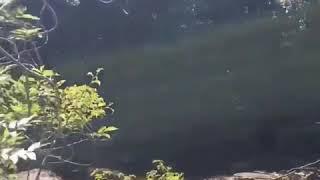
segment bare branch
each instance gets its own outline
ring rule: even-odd
[[[93,164],[87,164],[79,163],[63,159],[61,156],[49,155],[48,156],[48,157],[55,158],[59,160],[61,162],[47,162],[51,164],[63,163],[67,163],[79,166],[89,166]]]
[[[70,147],[81,143],[87,141],[89,141],[89,139],[83,139],[78,141],[65,145],[66,146],[61,146],[53,148],[50,149],[52,150],[57,150],[62,149],[66,147]]]
[[[43,16],[44,13],[47,8],[48,10],[49,11],[54,22],[53,26],[47,30],[45,30],[45,33],[48,34],[50,32],[54,31],[58,26],[58,18],[55,11],[52,7],[48,2],[47,0],[42,0],[43,5],[40,11],[40,16]]]
[[[298,170],[302,170],[306,168],[320,163],[320,159],[319,159],[315,161],[304,165],[298,167],[292,168],[286,172],[288,173],[284,175],[273,179],[274,180],[281,180],[283,178],[288,176],[292,174]]]

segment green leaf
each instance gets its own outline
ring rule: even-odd
[[[119,129],[113,126],[109,126],[111,127],[107,127],[105,130],[105,132],[110,132],[118,130]]]
[[[6,128],[5,128],[2,135],[2,139],[5,140],[10,136],[10,133],[8,129]]]
[[[60,87],[67,81],[65,80],[61,80],[57,82],[57,86]]]
[[[51,77],[55,75],[54,71],[50,70],[44,70],[42,73],[43,75],[47,77]]]
[[[102,136],[109,139],[111,138],[111,135],[109,134],[102,134],[104,135],[100,135]]]
[[[30,14],[21,14],[23,15],[18,15],[15,17],[19,19],[32,20],[38,20],[36,21],[40,20],[40,18],[36,16],[34,16]]]
[[[41,72],[44,70],[45,66],[43,64],[42,67],[41,65],[39,69],[40,71]]]
[[[34,38],[39,37],[39,33],[40,35],[42,30],[41,28],[29,28],[31,29],[23,28],[19,28],[21,29],[16,29],[11,31],[12,37],[13,38],[17,40],[30,40]]]

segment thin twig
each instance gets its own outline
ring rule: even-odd
[[[43,79],[46,77],[42,76],[39,74],[29,69],[22,63],[17,59],[14,57],[4,49],[0,46],[0,52],[6,56],[9,60],[20,67],[26,72],[32,75],[40,78]],[[6,41],[10,42],[12,41],[8,40]]]
[[[79,163],[63,159],[61,156],[49,155],[48,156],[48,157],[55,158],[59,160],[60,161],[62,162],[47,162],[51,164],[63,163],[67,163],[80,166],[89,166],[93,164],[89,164]]]
[[[40,54],[38,49],[40,48],[36,46],[35,42],[31,42],[31,44],[37,58],[38,64],[36,65],[43,65],[43,62]]]
[[[81,143],[90,140],[88,139],[83,139],[81,140],[80,140],[76,142],[71,143],[64,146],[62,146],[56,147],[51,149],[53,150],[57,150],[62,149],[66,147],[70,147],[76,145],[76,144],[80,144]]]
[[[320,163],[320,159],[319,159],[315,161],[304,165],[302,166],[297,167],[289,169],[286,174],[283,175],[279,177],[273,179],[275,180],[279,180],[284,177],[286,177],[290,175],[296,171],[299,170],[301,170],[307,167],[315,165],[319,163]]]
[[[41,165],[39,169],[35,180],[40,180],[40,177],[42,169],[45,167],[47,159],[50,155],[48,153],[43,159]],[[55,138],[51,144],[51,148],[53,148],[55,146],[56,142]]]
[[[43,5],[40,11],[40,16],[43,16],[43,14],[46,8],[47,9],[48,9],[54,22],[53,26],[47,30],[45,30],[45,34],[49,34],[47,33],[54,31],[58,26],[58,19],[57,15],[55,11],[52,7],[48,2],[47,0],[42,0]]]
[[[8,52],[0,46],[0,53],[4,54],[11,62],[15,64],[21,68],[22,68],[22,70],[29,74],[38,78],[47,80],[48,83],[52,85],[54,85],[52,81],[44,76],[43,76],[39,74],[34,71],[33,71],[28,68],[21,62]],[[8,41],[10,43],[14,43],[11,40],[7,39],[2,39]]]

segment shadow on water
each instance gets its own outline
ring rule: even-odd
[[[68,79],[81,82],[84,73],[99,67],[105,68],[101,90],[104,96],[115,103],[116,112],[111,123],[121,128],[109,144],[103,144],[95,147],[96,153],[94,158],[85,147],[79,150],[79,157],[85,160],[96,160],[96,166],[117,168],[132,172],[142,173],[149,168],[152,159],[163,159],[192,176],[235,172],[235,171],[259,169],[274,170],[291,167],[307,160],[311,160],[319,154],[320,143],[319,139],[320,129],[315,123],[320,117],[318,109],[320,104],[320,83],[317,79],[320,75],[320,55],[319,46],[320,14],[316,13],[312,18],[312,27],[294,36],[286,46],[282,46],[281,33],[289,28],[285,23],[276,24],[267,19],[261,19],[244,25],[229,25],[206,34],[165,46],[163,45],[125,50],[111,54],[98,53],[65,55],[57,58],[65,59],[65,63],[50,61],[52,65]]]

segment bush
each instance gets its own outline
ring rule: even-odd
[[[183,180],[184,178],[184,173],[181,173],[173,171],[172,167],[167,166],[162,160],[154,160],[152,164],[156,167],[145,174],[147,175],[142,179],[151,180]],[[125,174],[118,171],[99,169],[95,169],[91,174],[91,175],[94,179],[95,180],[133,180],[140,179],[133,175],[125,175]]]
[[[32,70],[45,78],[41,79],[22,74],[15,79],[11,76],[15,71],[1,71],[0,78],[0,142],[0,172],[2,177],[11,178],[17,168],[18,159],[31,160],[36,160],[39,154],[42,156],[42,166],[45,166],[49,158],[64,162],[72,162],[61,156],[56,155],[56,152],[69,148],[81,142],[98,138],[102,140],[110,138],[112,132],[117,130],[117,128],[104,126],[97,131],[93,131],[90,124],[93,120],[104,117],[106,113],[107,108],[111,109],[110,104],[106,103],[102,97],[98,94],[97,89],[93,86],[99,86],[98,74],[102,69],[97,70],[96,74],[90,73],[94,77],[95,81],[91,81],[89,85],[76,85],[63,87],[65,80],[57,80],[60,76],[51,70],[42,68]],[[65,139],[75,134],[79,137],[78,141],[67,144],[58,145],[57,141]]]

